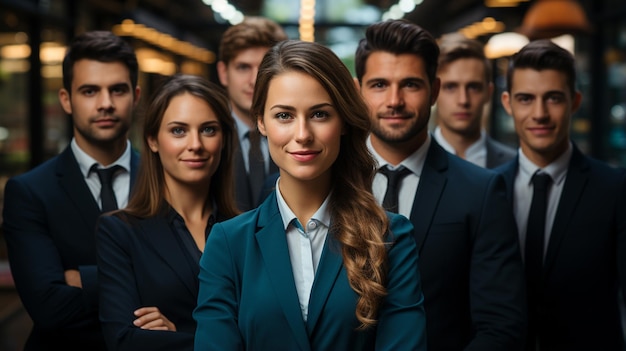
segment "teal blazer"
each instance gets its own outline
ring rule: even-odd
[[[340,245],[329,232],[312,288],[307,322],[303,321],[292,271],[285,231],[277,203],[276,195],[273,191],[258,208],[214,226],[208,238],[200,264],[198,305],[192,314],[197,323],[194,350],[274,350],[303,350],[426,350],[425,317],[419,272],[417,264],[418,254],[412,234],[413,226],[404,216],[389,213],[391,232],[389,236],[387,294],[380,308],[377,326],[364,331],[356,329],[360,324],[355,315],[357,295],[349,285],[341,254]]]

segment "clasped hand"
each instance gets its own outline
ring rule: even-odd
[[[143,307],[134,311],[134,315],[138,318],[133,321],[134,325],[142,329],[149,330],[157,330],[172,331],[176,331],[175,325],[164,316],[157,307]]]

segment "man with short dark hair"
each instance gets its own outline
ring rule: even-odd
[[[504,182],[495,172],[479,167],[445,151],[430,135],[427,128],[432,104],[436,102],[440,81],[436,78],[439,49],[432,35],[420,27],[404,20],[384,21],[369,26],[356,51],[356,72],[361,93],[369,107],[372,130],[369,140],[370,149],[378,161],[380,169],[373,182],[373,193],[386,207],[410,218],[415,228],[414,234],[419,250],[419,266],[422,280],[426,315],[428,351],[453,350],[502,351],[521,350],[526,323],[522,265],[513,215],[506,201]]]
[[[534,351],[565,350],[572,351],[582,350],[624,351],[624,344],[620,320],[618,291],[621,286],[622,292],[619,298],[626,302],[626,180],[626,169],[614,168],[584,155],[570,139],[572,116],[579,108],[582,97],[575,87],[576,78],[575,61],[571,53],[548,40],[530,42],[511,58],[507,78],[507,90],[502,95],[502,102],[507,112],[512,116],[520,144],[517,158],[496,169],[504,175],[517,223],[520,243],[525,265],[529,315],[529,330],[526,349]]]
[[[62,153],[33,169],[8,181],[5,190],[3,224],[11,270],[17,290],[25,308],[33,321],[33,328],[24,350],[106,350],[98,318],[98,300],[95,237],[95,225],[100,213],[126,206],[138,163],[138,154],[132,151],[128,136],[133,110],[140,96],[138,84],[138,63],[132,47],[122,39],[107,31],[92,31],[76,37],[70,45],[63,62],[64,87],[59,91],[59,100],[65,112],[72,117],[73,137],[71,143]]]

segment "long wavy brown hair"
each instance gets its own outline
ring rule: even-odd
[[[234,198],[233,167],[233,155],[235,147],[234,125],[227,98],[221,87],[203,78],[192,75],[177,74],[168,78],[151,99],[143,120],[143,141],[141,153],[141,161],[134,189],[127,206],[122,212],[135,217],[144,218],[155,216],[166,207],[165,193],[166,189],[163,166],[158,154],[151,151],[148,145],[148,137],[156,138],[162,122],[164,114],[171,100],[176,96],[188,93],[200,98],[207,102],[218,118],[223,134],[223,145],[220,164],[211,178],[207,201],[214,200],[221,218],[230,218],[240,213],[236,206]]]
[[[331,50],[321,44],[291,40],[279,43],[270,50],[263,59],[258,72],[251,112],[258,119],[262,119],[269,85],[272,79],[283,73],[293,71],[305,73],[318,81],[330,96],[345,125],[346,133],[342,135],[338,157],[332,167],[333,187],[329,205],[332,221],[331,232],[341,244],[342,255],[350,286],[359,296],[356,308],[356,316],[361,323],[360,329],[364,329],[376,324],[378,312],[382,299],[386,295],[387,255],[384,239],[389,229],[389,221],[383,209],[379,206],[371,192],[372,183],[376,170],[376,163],[365,144],[370,130],[370,123],[367,107],[358,92],[348,69]]]

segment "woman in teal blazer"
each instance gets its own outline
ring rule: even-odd
[[[370,193],[376,164],[365,145],[370,125],[367,108],[357,91],[348,70],[331,50],[319,44],[295,41],[285,41],[272,48],[264,58],[258,73],[251,112],[256,116],[260,133],[267,137],[270,153],[281,172],[276,188],[258,208],[214,226],[208,239],[200,264],[198,305],[193,313],[197,324],[194,350],[425,350],[425,317],[412,224],[405,217],[385,212]]]

